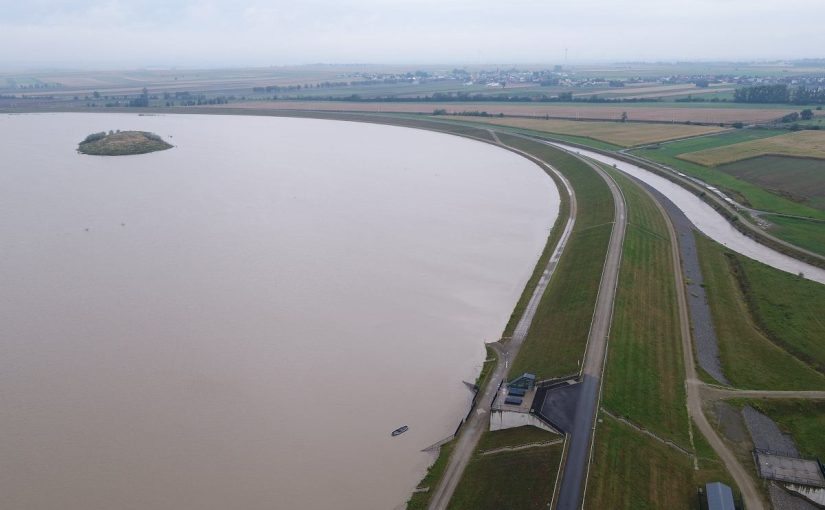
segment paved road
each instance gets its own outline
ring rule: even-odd
[[[508,147],[552,172],[560,178],[570,198],[570,215],[557,245],[515,329],[511,339],[504,345],[497,342],[489,345],[498,353],[498,361],[481,396],[477,400],[476,408],[461,429],[458,440],[446,467],[444,474],[431,499],[428,508],[432,510],[445,510],[458,484],[484,430],[488,428],[490,408],[500,381],[506,378],[509,370],[509,361],[515,358],[526,336],[533,319],[540,300],[557,266],[562,253],[567,244],[575,222],[577,208],[576,199],[571,187],[565,178],[553,168],[537,159],[521,151]]]
[[[764,503],[748,471],[742,465],[709,423],[704,414],[700,390],[704,384],[697,377],[694,359],[687,299],[685,293],[686,287],[681,269],[681,260],[677,234],[669,214],[660,202],[645,186],[641,185],[657,206],[665,219],[671,238],[675,284],[680,321],[680,330],[682,343],[683,361],[685,367],[687,402],[688,413],[702,434],[722,461],[741,491],[745,507],[749,510],[765,509]]]
[[[621,260],[622,250],[626,227],[626,208],[623,195],[617,185],[608,175],[595,165],[591,165],[607,183],[613,196],[614,204],[614,222],[587,344],[582,371],[582,386],[574,421],[560,486],[557,506],[557,510],[574,510],[580,508],[583,501],[587,475],[589,468],[595,422],[601,391],[601,385],[609,332],[612,319],[613,305]]]

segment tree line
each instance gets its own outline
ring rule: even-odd
[[[749,103],[779,103],[802,104],[825,104],[825,88],[811,88],[804,86],[800,86],[792,88],[785,84],[776,84],[774,85],[762,85],[738,88],[734,92],[734,102]]]

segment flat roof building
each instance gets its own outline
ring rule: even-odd
[[[736,510],[735,507],[732,491],[730,487],[720,482],[706,483],[706,494],[708,506],[708,510]]]

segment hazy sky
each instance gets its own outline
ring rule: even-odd
[[[825,57],[825,0],[329,0],[262,1],[255,0],[0,0],[0,67],[30,67],[52,66],[91,67],[262,65],[313,63],[560,63],[569,47],[569,62],[674,59],[760,59]]]

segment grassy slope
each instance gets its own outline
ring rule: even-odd
[[[652,199],[637,186],[620,174],[611,172],[623,190],[628,210],[628,225],[611,329],[603,402],[605,408],[682,445],[689,449],[688,420],[685,404],[684,376],[670,241],[665,221]]]
[[[604,407],[626,417],[662,437],[669,438],[689,450],[688,419],[685,405],[684,378],[669,238],[664,219],[650,198],[626,178],[618,177],[617,181],[622,188],[628,207],[628,228],[611,333],[603,401]],[[634,509],[691,508],[696,500],[696,487],[710,480],[722,480],[730,483],[729,477],[710,447],[698,434],[694,441],[699,470],[695,470],[691,457],[645,435],[601,412],[596,434],[585,506],[589,509]]]
[[[697,235],[697,246],[708,297],[719,342],[720,356],[725,374],[734,386],[742,388],[787,390],[800,389],[825,389],[825,377],[772,342],[756,325],[730,265],[727,249],[702,235]],[[804,300],[813,299],[825,300],[825,286],[811,283],[811,288],[793,276],[748,260],[744,266],[746,271],[756,268],[750,275],[753,293],[767,293],[769,297],[775,295],[789,306],[799,306],[813,313],[817,302],[805,304]],[[785,337],[787,323],[785,317],[771,317],[772,326]],[[816,295],[799,294],[803,287]],[[815,318],[805,314],[806,323]],[[820,334],[825,335],[825,331],[819,330]],[[730,255],[742,259],[745,257]]]
[[[825,307],[825,285],[799,278],[744,257],[738,257],[744,270],[745,284],[750,292],[748,292],[750,308],[758,324],[774,342],[778,343],[797,357],[805,361],[825,374],[825,322],[822,317]]]
[[[437,483],[446,468],[448,459],[451,454],[455,444],[455,441],[445,444],[440,448],[438,456],[434,463],[429,467],[425,476],[418,485],[418,488],[429,488],[428,492],[417,492],[412,494],[406,505],[407,510],[422,510],[427,508],[429,501]]]
[[[458,486],[449,506],[450,509],[474,510],[515,510],[546,509],[551,499],[554,486],[553,481],[556,476],[562,452],[562,444],[514,452],[504,452],[482,456],[477,454],[471,459],[464,476]]]
[[[777,195],[757,186],[720,171],[676,158],[680,154],[774,136],[784,133],[783,131],[767,130],[738,130],[717,135],[698,138],[665,144],[657,148],[633,150],[633,154],[668,165],[726,191],[744,203],[761,210],[825,219],[824,212]]]
[[[786,241],[815,252],[825,254],[825,223],[819,222],[814,222],[801,219],[769,215],[763,218],[774,225],[770,228],[772,233]]]
[[[502,140],[515,147],[529,150],[564,173],[576,193],[578,210],[575,227],[555,274],[540,304],[527,338],[511,369],[511,373],[532,372],[543,378],[569,374],[577,371],[586,343],[610,233],[613,214],[613,201],[606,183],[587,165],[576,158],[546,145],[502,134]]]
[[[477,451],[482,452],[504,447],[509,447],[537,443],[554,441],[562,439],[563,437],[535,427],[527,426],[491,432],[489,431],[485,432],[478,445]]]

